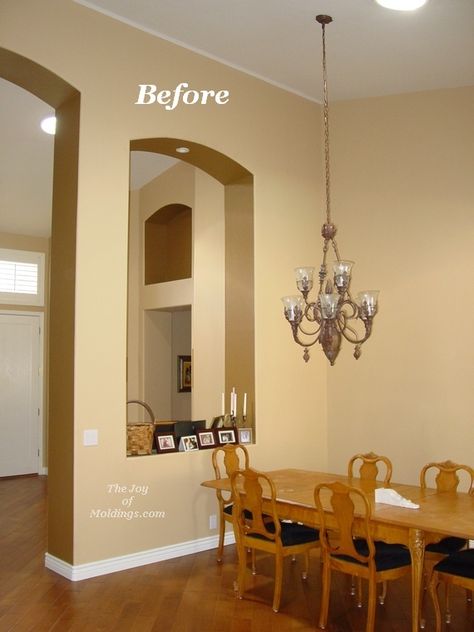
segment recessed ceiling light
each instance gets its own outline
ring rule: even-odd
[[[52,116],[53,117],[48,117],[42,120],[40,124],[42,130],[46,133],[52,135],[54,135],[56,131],[56,117]]]
[[[178,153],[185,154],[190,152],[190,149],[187,147],[181,146],[183,147],[177,147],[175,151]]]
[[[386,8],[402,11],[409,11],[417,9],[424,5],[429,0],[375,0],[378,4]]]

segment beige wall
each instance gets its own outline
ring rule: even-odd
[[[474,361],[474,337],[470,315],[474,308],[473,273],[474,215],[471,204],[474,198],[474,88],[459,89],[338,103],[333,109],[334,219],[340,226],[339,244],[342,256],[356,261],[353,278],[354,290],[380,288],[380,311],[375,320],[373,337],[363,348],[363,356],[356,362],[345,345],[334,367],[328,369],[328,399],[329,465],[334,470],[342,470],[352,452],[375,450],[393,459],[395,479],[416,482],[423,463],[448,458],[473,465],[474,419],[474,391],[472,384]]]

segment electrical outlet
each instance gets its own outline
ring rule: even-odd
[[[209,529],[216,529],[217,527],[217,518],[216,514],[211,514],[209,517]]]

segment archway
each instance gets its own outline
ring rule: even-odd
[[[50,316],[48,354],[49,372],[48,417],[48,553],[69,563],[73,563],[73,518],[74,392],[74,336],[77,185],[80,94],[75,88],[58,76],[33,61],[6,49],[0,49],[0,76],[28,91],[55,108],[58,121],[54,147],[53,187],[50,282]]]
[[[180,138],[148,138],[132,140],[130,144],[130,151],[152,152],[176,158],[206,173],[223,186],[223,197],[222,214],[223,218],[225,259],[223,265],[225,277],[224,342],[225,392],[229,393],[234,386],[240,394],[247,393],[247,424],[254,426],[255,420],[254,329],[254,272],[253,175],[236,161],[210,147]],[[177,153],[176,148],[187,148],[187,153]],[[184,199],[177,199],[172,202],[188,204]]]

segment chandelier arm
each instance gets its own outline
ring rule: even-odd
[[[357,332],[351,327],[345,323],[342,329],[338,318],[337,324],[338,329],[342,335],[349,343],[357,345],[362,345],[370,336],[371,332],[372,324],[367,321],[364,321],[365,329],[365,335],[362,336],[362,338],[358,338]],[[353,339],[347,332],[351,332],[354,336]]]
[[[313,331],[307,331],[301,326],[301,322],[297,328],[306,336],[312,337],[318,335],[320,331],[321,327],[321,323],[319,323],[319,322],[315,320],[311,322],[318,322],[318,327]]]
[[[304,317],[307,321],[312,323],[315,322],[320,322],[317,316],[317,312],[316,309],[317,303],[315,302],[306,302],[306,305],[304,313]],[[300,329],[302,330],[300,324]]]
[[[316,338],[313,341],[309,342],[303,341],[299,339],[298,335],[298,331],[294,331],[293,334],[294,341],[301,346],[306,347],[310,347],[314,345],[315,343],[319,341],[319,335],[320,327],[316,332],[312,334],[313,335],[318,334]],[[310,335],[311,334],[305,334],[304,330],[302,333],[306,335]]]
[[[334,238],[330,240],[336,257],[337,262],[338,261],[342,260],[341,259],[338,248],[336,240]]]

